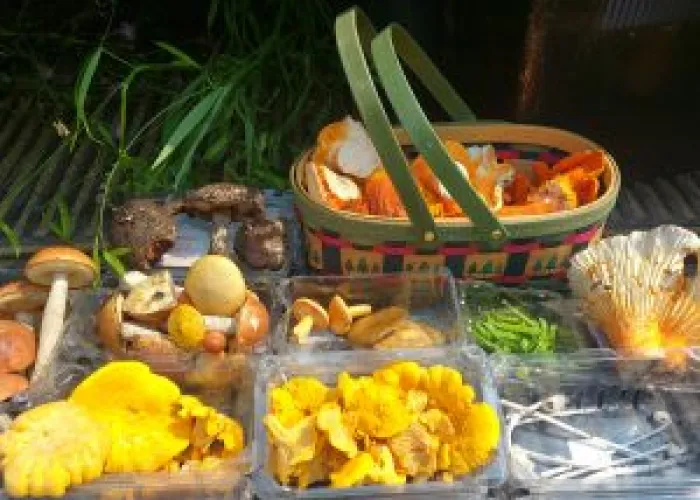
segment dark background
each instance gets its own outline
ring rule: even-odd
[[[679,172],[698,170],[695,147],[698,140],[700,109],[700,0],[535,0],[491,1],[445,0],[358,0],[379,28],[392,20],[404,24],[419,40],[480,117],[543,123],[571,129],[600,142],[616,156],[625,173],[641,179]],[[70,84],[75,75],[77,60],[89,51],[91,39],[98,40],[111,18],[110,31],[134,31],[123,42],[137,51],[157,39],[166,40],[178,46],[208,50],[213,36],[206,33],[208,2],[119,1],[113,0],[36,2],[5,0],[0,7],[0,25],[5,45],[11,43],[17,19],[21,19],[28,50],[34,50],[40,65],[5,49],[0,52],[0,64],[10,69],[3,73],[4,84],[17,84],[44,70],[51,74],[51,88]],[[32,43],[49,33],[67,34],[81,39],[81,43]],[[336,103],[338,117],[350,110],[347,95],[339,95]],[[328,0],[332,13],[338,13],[355,2]],[[425,106],[439,120],[440,114],[429,101]],[[332,36],[332,19],[324,32],[317,36]],[[329,73],[328,79],[343,76]]]

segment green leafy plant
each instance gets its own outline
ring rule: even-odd
[[[49,227],[53,234],[61,240],[67,242],[71,240],[74,231],[73,222],[68,206],[63,199],[59,199],[57,205],[56,220],[51,223]]]

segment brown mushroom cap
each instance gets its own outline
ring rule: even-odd
[[[335,295],[330,301],[328,309],[329,322],[331,330],[339,334],[344,334],[349,330],[353,319],[350,311],[346,303],[340,295]]]
[[[123,320],[123,304],[124,298],[122,294],[118,292],[110,296],[104,303],[96,315],[96,323],[98,336],[104,345],[114,354],[118,354],[122,353],[121,335]]]
[[[0,312],[6,313],[29,312],[37,311],[45,305],[50,289],[36,285],[26,281],[13,281],[7,283],[0,287]]]
[[[324,329],[328,327],[329,323],[329,318],[327,313],[323,307],[312,299],[306,298],[299,298],[292,304],[292,314],[297,321],[301,321],[305,317],[311,317],[313,321],[313,328],[318,329]]]
[[[264,213],[264,195],[258,188],[222,182],[206,185],[186,193],[182,205],[184,211],[205,217],[215,213],[226,213],[234,220],[239,220],[248,217],[255,218],[262,217]]]
[[[17,372],[27,369],[35,361],[37,348],[36,343],[36,337],[33,330],[20,322],[8,320],[0,320],[0,373]]]
[[[25,376],[19,374],[9,373],[0,374],[0,401],[6,400],[28,388],[29,382]]]
[[[35,284],[47,286],[51,285],[55,274],[62,273],[66,275],[69,288],[82,288],[91,284],[97,276],[98,270],[93,260],[80,250],[71,247],[59,246],[42,248],[32,256],[25,266],[25,274],[28,280]]]
[[[239,312],[237,317],[238,329],[236,336],[236,344],[244,346],[253,346],[268,334],[270,321],[268,311],[264,304],[260,301],[256,294],[248,291],[246,294],[246,300]]]

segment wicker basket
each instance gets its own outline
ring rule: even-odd
[[[313,200],[305,189],[303,172],[311,151],[304,153],[293,166],[290,175],[298,214],[304,228],[309,264],[312,269],[327,274],[339,274],[412,271],[431,271],[447,266],[458,279],[476,278],[505,283],[521,283],[528,280],[564,278],[566,262],[573,253],[584,248],[601,235],[605,222],[616,201],[620,186],[619,170],[611,156],[606,153],[601,196],[593,203],[568,211],[541,216],[510,217],[499,221],[465,180],[439,140],[452,139],[467,145],[492,143],[500,158],[509,160],[519,169],[527,170],[531,161],[544,161],[551,164],[570,153],[590,149],[602,149],[597,144],[571,132],[548,127],[479,121],[410,36],[400,26],[390,25],[378,35],[362,12],[355,8],[340,15],[336,21],[336,38],[344,68],[365,126],[406,209],[408,217],[403,219],[361,215],[332,209]],[[469,218],[433,219],[410,173],[404,149],[411,147],[424,155],[434,172]],[[432,125],[423,112],[410,87],[398,58],[397,52],[448,113],[453,123]],[[373,62],[385,92],[404,128],[394,128],[390,124],[372,79],[365,57],[365,50],[371,50]]]

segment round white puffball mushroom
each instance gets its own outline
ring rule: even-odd
[[[195,261],[187,273],[184,284],[185,292],[196,309],[204,315],[223,316],[233,316],[246,300],[246,285],[243,277],[237,265],[227,257],[219,255],[206,255]]]

